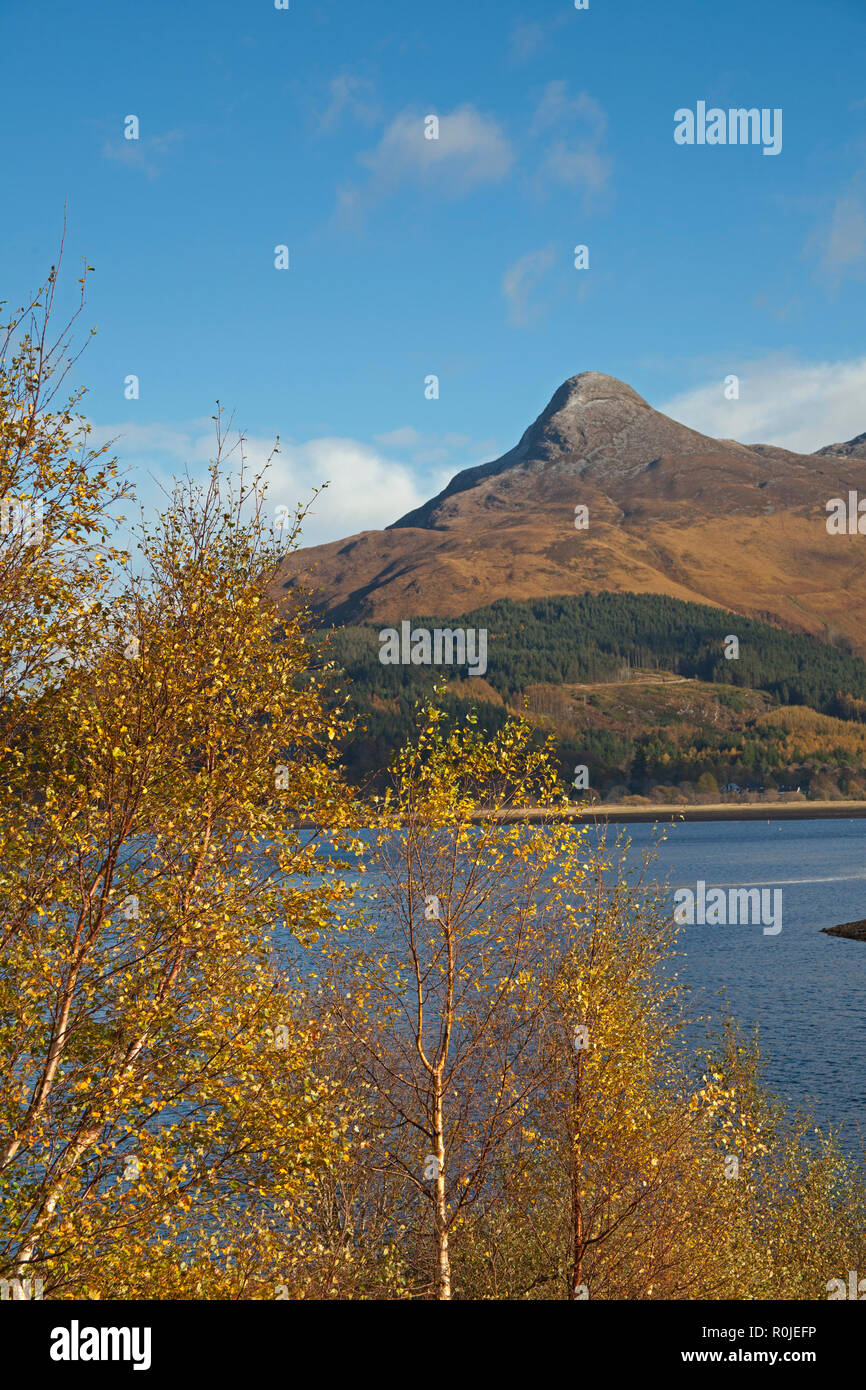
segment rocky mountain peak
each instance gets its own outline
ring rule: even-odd
[[[654,409],[623,381],[599,372],[581,372],[562,383],[516,445],[499,459],[462,472],[437,496],[384,531],[368,531],[286,556],[274,590],[307,587],[315,608],[331,622],[395,622],[421,613],[451,619],[502,599],[542,599],[600,591],[654,593],[762,617],[802,632],[840,631],[862,646],[866,608],[866,567],[854,536],[839,538],[826,530],[826,500],[853,490],[866,497],[866,434],[805,456],[774,445],[745,445],[730,438],[709,438]],[[577,505],[588,509],[589,526],[576,526]],[[732,406],[730,429],[736,431],[737,411]]]
[[[518,444],[497,460],[459,472],[437,496],[395,522],[391,528],[441,526],[447,515],[442,505],[488,479],[507,474],[536,475],[587,475],[590,481],[619,480],[638,474],[661,456],[727,452],[745,456],[751,451],[732,440],[722,444],[683,425],[658,412],[625,382],[602,373],[587,371],[570,377],[560,386],[538,417],[524,432]]]
[[[557,390],[546,407],[523,435],[515,453],[522,449],[527,456],[534,447],[540,459],[584,455],[600,444],[613,433],[619,435],[640,425],[642,418],[655,414],[647,402],[622,380],[600,373],[587,371],[567,379]]]
[[[585,371],[567,379],[557,390],[540,418],[559,413],[585,409],[597,402],[629,402],[651,410],[647,402],[628,384],[610,375],[592,371]]]

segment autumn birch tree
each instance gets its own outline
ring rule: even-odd
[[[326,987],[328,1003],[341,1019],[346,1044],[385,1109],[380,1161],[386,1171],[400,1174],[431,1218],[433,1252],[432,1288],[439,1300],[453,1297],[452,1247],[472,1207],[489,1199],[495,1163],[518,1135],[539,1080],[537,1049],[541,1001],[535,988],[540,956],[555,935],[550,919],[562,910],[548,880],[563,863],[575,864],[583,832],[564,823],[542,837],[523,825],[506,823],[505,814],[559,797],[549,749],[533,748],[530,728],[514,720],[489,739],[469,726],[444,730],[442,712],[431,706],[424,712],[417,740],[400,756],[370,859],[367,927],[328,941]]]
[[[205,484],[180,484],[160,520],[142,534],[136,564],[115,564],[111,585],[89,580],[92,563],[75,560],[82,539],[101,538],[112,470],[74,462],[69,409],[47,414],[42,349],[27,340],[5,366],[0,393],[0,441],[10,486],[20,492],[26,479],[54,488],[55,504],[45,513],[46,548],[32,556],[14,548],[2,573],[3,645],[0,913],[0,1275],[43,1278],[47,1295],[189,1294],[192,1266],[206,1287],[236,1287],[242,1255],[288,1225],[311,1172],[340,1160],[342,1137],[327,1079],[317,1071],[317,1030],[286,988],[286,965],[297,937],[323,929],[346,892],[329,852],[354,813],[335,767],[336,735],[346,728],[331,676],[313,647],[302,610],[280,610],[265,591],[280,557],[265,513],[263,483],[245,468],[243,440],[231,448],[218,415],[216,456]]]

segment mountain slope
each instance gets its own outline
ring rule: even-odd
[[[368,531],[342,541],[301,550],[285,558],[276,588],[303,585],[326,622],[391,622],[423,612],[454,616],[501,598],[537,598],[605,590],[659,594],[724,607],[818,635],[844,634],[866,651],[866,537],[827,534],[825,502],[852,489],[866,497],[866,457],[858,439],[808,455],[705,436],[657,412],[624,382],[588,371],[566,381],[512,450],[490,463],[460,472],[438,496],[381,531]],[[576,505],[589,508],[589,528],[576,531],[574,520]]]
[[[687,790],[709,775],[717,786],[796,788],[819,797],[866,794],[866,663],[837,647],[720,609],[696,606],[663,596],[604,594],[526,601],[504,600],[466,615],[466,626],[488,630],[488,665],[484,677],[427,665],[381,664],[378,626],[345,626],[328,634],[327,652],[348,679],[348,694],[361,719],[341,751],[353,778],[380,777],[395,751],[413,734],[417,705],[449,674],[440,702],[448,715],[458,718],[471,708],[480,728],[498,728],[510,712],[527,711],[531,721],[555,737],[559,764],[569,783],[576,765],[588,767],[592,791],[606,796],[617,788],[641,795],[660,785]],[[734,630],[741,640],[738,660],[726,659],[724,636]],[[439,625],[424,616],[419,626]]]

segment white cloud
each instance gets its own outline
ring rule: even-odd
[[[438,191],[453,196],[464,193],[481,184],[500,180],[510,171],[513,155],[508,139],[497,122],[467,103],[449,114],[404,110],[389,124],[376,147],[359,155],[359,161],[371,173],[366,193],[384,194],[405,183],[436,187]],[[425,138],[425,118],[426,114],[437,115],[439,122],[438,140]],[[341,201],[352,203],[353,189],[341,191]]]
[[[382,528],[425,501],[428,493],[420,490],[407,463],[387,458],[368,444],[346,437],[327,437],[298,443],[281,441],[268,473],[268,508],[286,505],[292,513],[297,503],[309,501],[314,488],[330,483],[315,501],[303,527],[303,543],[309,546],[366,530]],[[213,457],[215,447],[214,424],[207,418],[177,425],[145,424],[93,425],[90,439],[94,446],[114,439],[113,453],[130,469],[147,516],[166,501],[159,488],[170,490],[172,478],[189,470],[193,477],[204,478],[207,461]],[[250,436],[245,439],[246,460],[251,476],[263,467],[274,447],[271,438]]]
[[[664,413],[710,436],[736,439],[745,443],[768,443],[806,454],[831,443],[844,442],[866,430],[866,356],[848,361],[807,364],[776,358],[742,364],[728,363],[715,380],[672,397],[659,407]],[[724,399],[724,377],[733,372],[740,378],[738,401]]]
[[[370,446],[349,438],[322,438],[295,445],[282,445],[273,467],[269,498],[271,504],[278,505],[282,502],[292,508],[297,498],[307,498],[312,487],[327,479],[330,485],[316,500],[303,526],[303,540],[307,545],[344,537],[363,530],[383,528],[425,500],[405,464],[386,459]]]
[[[116,440],[118,450],[122,439],[125,454],[152,453],[191,457],[198,441],[205,430],[210,429],[210,440],[213,440],[213,424],[203,417],[180,425],[172,425],[126,422],[115,425],[100,425],[90,422],[91,430],[90,441],[96,447]]]
[[[538,316],[541,310],[533,301],[533,294],[537,286],[552,267],[556,258],[556,252],[552,244],[528,253],[512,264],[505,272],[502,283],[503,293],[508,304],[510,322],[524,326]]]
[[[518,154],[502,125],[493,117],[465,103],[449,113],[415,107],[400,112],[385,129],[376,147],[359,153],[356,159],[369,172],[365,183],[347,183],[337,189],[337,210],[344,222],[358,216],[365,205],[402,187],[434,189],[440,197],[457,197],[506,177],[515,165]],[[543,191],[553,185],[594,195],[610,182],[612,162],[605,149],[608,121],[603,107],[586,91],[570,92],[565,81],[552,81],[544,88],[519,154],[528,183]],[[427,138],[426,122],[431,115],[438,119],[438,138]],[[338,110],[351,99],[341,91],[337,93]]]

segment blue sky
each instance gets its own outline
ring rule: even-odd
[[[268,0],[0,3],[0,106],[5,133],[0,298],[17,301],[36,285],[55,256],[66,202],[68,291],[84,255],[93,267],[86,316],[100,331],[79,366],[96,437],[118,436],[117,453],[140,477],[146,503],[154,496],[148,477],[206,464],[215,399],[234,411],[257,461],[278,432],[282,442],[271,501],[291,504],[327,477],[332,482],[307,529],[311,543],[388,523],[459,471],[509,449],[564,378],[586,369],[621,376],[653,404],[710,433],[810,449],[866,430],[866,11],[863,0],[594,1],[582,12],[569,0],[440,0],[433,6],[390,0],[293,0],[285,12]],[[697,105],[783,109],[783,151],[768,158],[758,146],[676,146],[673,112]],[[424,141],[424,117],[439,116],[439,141]],[[740,376],[740,400],[725,400],[723,379]],[[573,268],[577,243],[590,247],[589,270]],[[289,246],[290,269],[274,269],[274,247]],[[140,377],[139,400],[123,398],[127,374]],[[126,116],[139,117],[140,139],[124,140]],[[424,398],[427,375],[439,376],[439,399]]]

